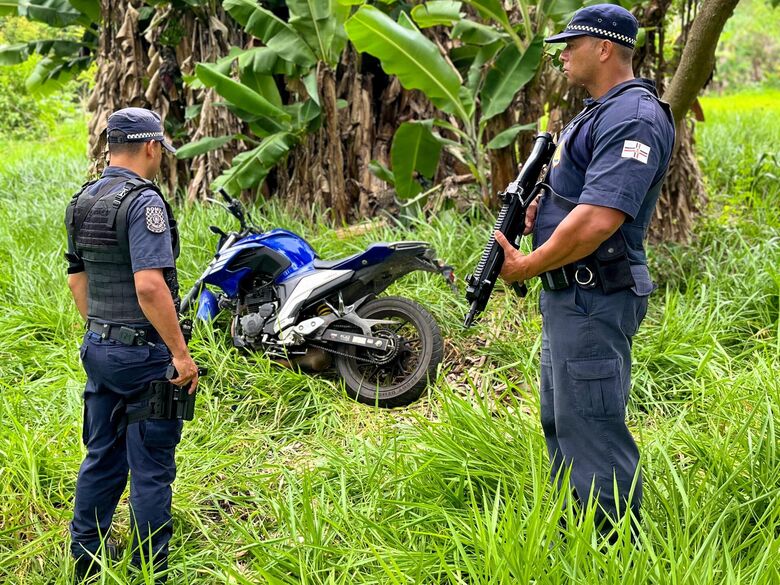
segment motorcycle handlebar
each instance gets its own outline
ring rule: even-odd
[[[223,187],[220,187],[218,191],[223,197],[228,204],[232,203],[233,200]]]
[[[248,230],[253,231],[260,229],[254,222],[250,214],[246,212],[242,203],[239,199],[230,196],[223,187],[217,189],[227,203],[225,206],[230,213],[239,220],[242,231]]]

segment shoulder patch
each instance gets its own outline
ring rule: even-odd
[[[167,228],[167,226],[164,209],[158,206],[149,206],[145,208],[146,228],[153,233],[163,233]]]
[[[634,159],[644,164],[648,164],[648,160],[651,149],[650,147],[640,142],[631,140],[625,140],[624,143],[621,157]]]

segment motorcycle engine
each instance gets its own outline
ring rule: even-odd
[[[259,341],[263,334],[272,332],[273,320],[276,314],[277,305],[271,286],[246,294],[238,307],[239,313],[244,315],[239,318],[240,331],[246,342],[252,344]]]

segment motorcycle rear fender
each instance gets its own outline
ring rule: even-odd
[[[454,275],[451,267],[445,265],[435,258],[435,251],[429,247],[420,246],[413,249],[408,249],[399,254],[395,254],[381,264],[367,267],[356,273],[355,282],[349,287],[354,289],[356,284],[360,289],[352,291],[344,297],[351,299],[369,292],[375,296],[380,294],[396,281],[415,271],[421,271],[442,274],[450,286],[454,287]]]

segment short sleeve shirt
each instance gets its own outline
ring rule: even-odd
[[[134,273],[146,269],[175,268],[175,262],[173,253],[170,227],[162,198],[152,189],[141,191],[130,204],[127,214],[127,229],[132,269]],[[104,171],[100,180],[88,188],[87,196],[96,194],[104,181],[114,177],[121,177],[129,179],[140,178],[136,173],[125,168],[109,166]],[[69,273],[84,271],[83,263],[76,253],[74,246],[69,237],[68,248]]]
[[[674,126],[668,114],[659,103],[652,82],[638,79],[619,84],[597,100],[586,100],[584,109],[562,132],[552,161],[548,182],[555,191],[572,202],[613,208],[624,212],[628,219],[622,228],[630,249],[637,250],[636,261],[644,258],[642,241],[650,221],[664,175],[668,166],[674,141]],[[555,209],[555,205],[546,204],[540,207],[538,221],[548,229],[542,229],[537,245],[545,242],[566,214]]]

